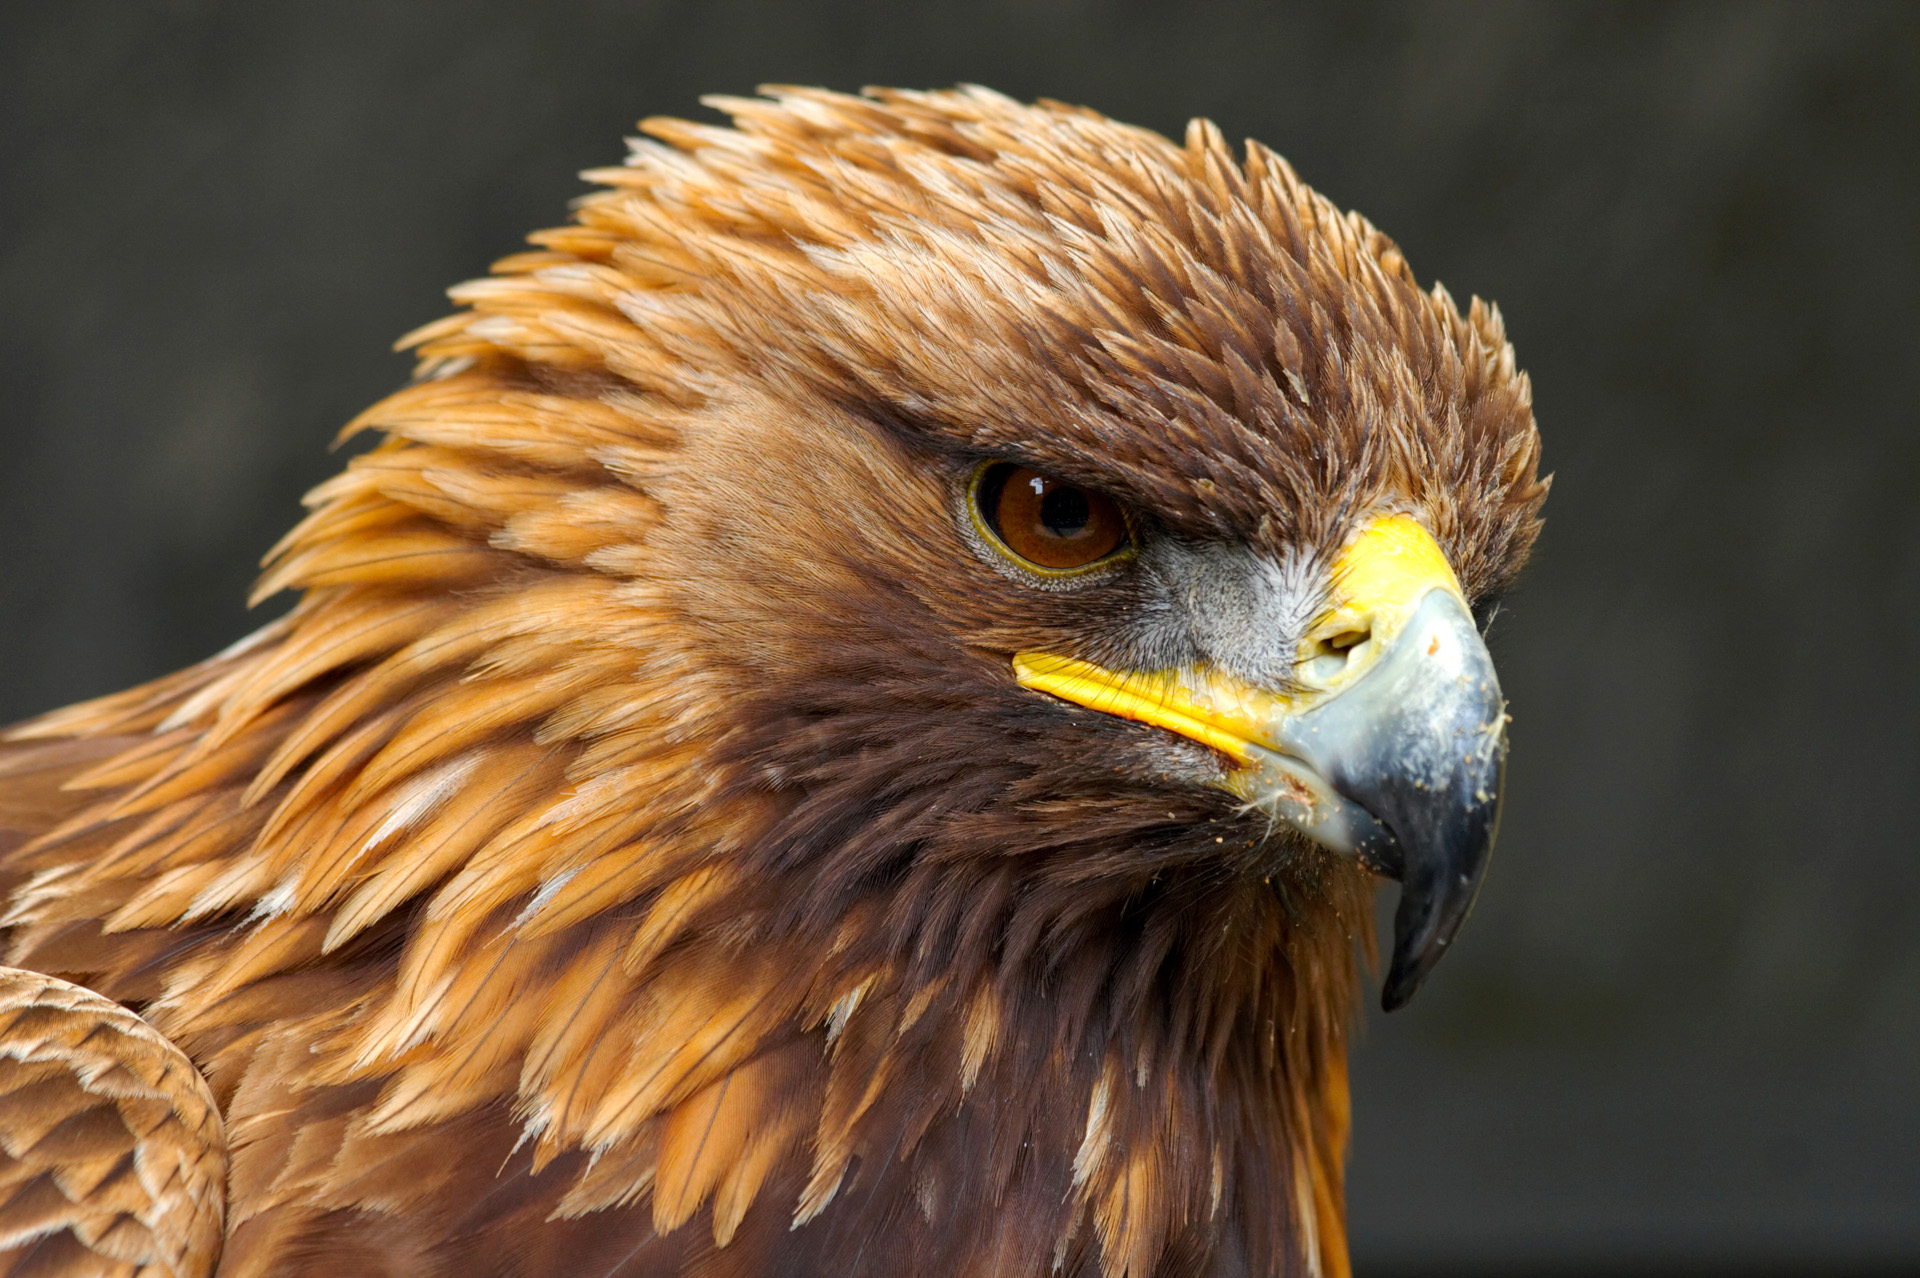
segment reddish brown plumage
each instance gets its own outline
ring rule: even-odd
[[[725,103],[736,130],[663,120],[565,226],[454,295],[467,309],[414,335],[421,377],[352,424],[388,437],[311,496],[312,513],[275,551],[260,591],[304,591],[292,614],[203,666],[23,725],[0,753],[0,850],[11,895],[9,963],[70,978],[137,1008],[202,1069],[224,1113],[232,1152],[223,1274],[1213,1274],[1345,1271],[1340,1182],[1346,1127],[1344,1044],[1370,890],[1357,868],[1167,775],[1156,733],[1018,689],[1006,657],[1028,646],[1100,658],[1136,595],[1039,592],[982,567],[954,528],[953,496],[978,457],[1013,457],[1112,494],[1168,535],[1325,557],[1367,511],[1407,509],[1434,532],[1473,599],[1502,590],[1525,558],[1543,493],[1526,387],[1492,310],[1422,293],[1390,241],[1311,192],[1262,147],[1237,163],[1209,124],[1179,145],[1079,110],[969,92],[848,97],[799,90]]]

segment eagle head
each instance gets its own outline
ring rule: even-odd
[[[521,260],[469,301],[582,289],[637,330],[649,361],[676,361],[677,447],[636,467],[635,481],[667,514],[634,543],[630,575],[677,620],[688,678],[701,678],[714,782],[768,820],[748,841],[769,874],[804,873],[784,912],[834,914],[854,884],[905,883],[934,866],[1004,869],[1025,893],[1055,893],[1060,919],[1164,894],[1189,877],[1252,876],[1311,894],[1360,867],[1403,882],[1384,1005],[1407,1001],[1470,908],[1497,827],[1506,709],[1478,626],[1532,544],[1543,494],[1528,390],[1493,309],[1420,290],[1396,247],[1360,217],[1338,213],[1257,143],[1237,162],[1210,123],[1195,122],[1183,147],[1087,113],[967,92],[860,100],[785,93],[774,104],[723,100],[736,131],[662,121],[579,220],[605,244],[581,263],[583,231],[561,232],[568,261]]]

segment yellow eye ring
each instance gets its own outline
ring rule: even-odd
[[[1135,548],[1134,530],[1126,511],[1110,497],[1015,462],[987,461],[975,469],[969,484],[967,506],[974,528],[984,542],[1026,572],[1054,580],[1078,577],[1102,571],[1131,556]]]

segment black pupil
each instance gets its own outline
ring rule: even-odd
[[[1090,506],[1084,490],[1060,485],[1044,495],[1040,505],[1041,521],[1049,532],[1058,537],[1067,538],[1078,536],[1085,530],[1090,518]]]

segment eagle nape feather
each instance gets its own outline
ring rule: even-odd
[[[346,427],[381,440],[308,496],[309,513],[270,554],[258,593],[297,592],[292,611],[199,666],[16,726],[0,738],[0,878],[7,942],[0,982],[0,1274],[509,1275],[1345,1275],[1346,1046],[1380,879],[1402,884],[1383,998],[1405,1002],[1444,952],[1472,903],[1497,822],[1506,705],[1473,616],[1520,572],[1546,495],[1529,392],[1494,308],[1421,287],[1391,240],[1306,187],[1276,153],[1195,121],[1181,144],[1057,102],[1027,106],[989,92],[777,89],[713,101],[730,127],[656,118],[565,224],[451,294],[461,309],[411,335],[416,378]]]

